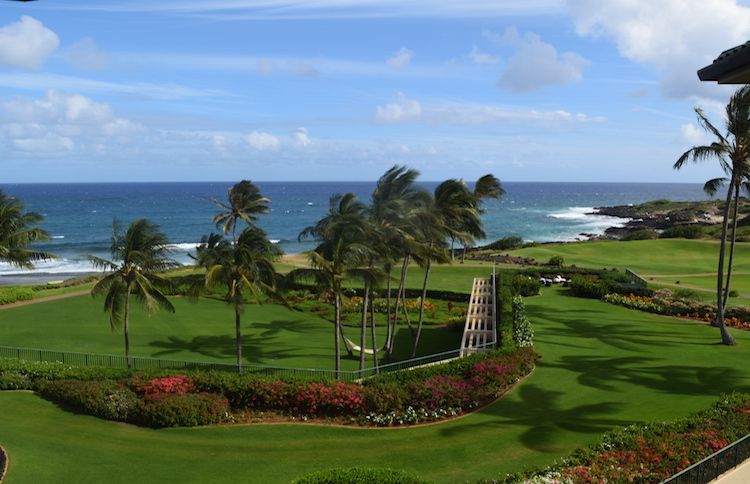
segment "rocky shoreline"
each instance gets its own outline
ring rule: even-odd
[[[617,240],[637,231],[647,229],[653,230],[659,233],[667,229],[680,225],[692,225],[711,226],[719,224],[722,216],[720,202],[715,200],[692,202],[674,202],[663,200],[658,200],[638,205],[622,205],[606,207],[597,207],[588,215],[596,215],[620,218],[627,221],[620,226],[608,227],[602,235],[592,234],[580,234],[590,240]],[[740,208],[748,209],[746,200]]]

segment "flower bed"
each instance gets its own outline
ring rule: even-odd
[[[632,295],[624,295],[612,293],[605,295],[602,300],[609,303],[658,314],[687,318],[710,322],[715,319],[716,309],[714,305],[704,303],[700,301],[696,301],[674,298],[670,290],[659,290],[651,297]],[[725,310],[725,324],[730,327],[746,330],[750,330],[750,309],[743,307],[730,307]]]
[[[523,483],[560,482],[590,483],[607,482],[611,483],[628,482],[644,483],[659,482],[675,474],[744,436],[750,433],[750,394],[731,394],[724,396],[710,409],[678,421],[631,426],[605,434],[601,442],[595,446],[578,450],[560,463],[540,471],[509,475],[502,479],[488,482]]]
[[[187,426],[280,416],[306,419],[310,418],[329,419],[342,423],[383,426],[410,424],[442,419],[461,414],[495,399],[532,370],[537,356],[531,348],[517,349],[482,353],[438,365],[376,376],[360,384],[335,381],[310,381],[274,379],[221,372],[198,372],[188,375],[170,374],[157,377],[139,374],[121,378],[62,379],[46,378],[22,380],[46,398],[85,413],[112,420],[128,422],[155,427]],[[0,380],[12,381],[0,369]]]

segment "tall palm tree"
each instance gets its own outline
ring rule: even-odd
[[[236,230],[237,222],[240,220],[251,226],[257,220],[259,215],[267,213],[269,209],[268,205],[270,200],[262,196],[258,187],[248,180],[243,180],[232,186],[228,191],[228,202],[223,202],[217,199],[213,199],[213,203],[224,210],[213,217],[213,223],[222,230],[225,235],[232,233],[232,242],[237,243]]]
[[[111,248],[112,260],[92,256],[88,256],[94,265],[109,272],[97,282],[91,291],[93,297],[105,295],[104,309],[109,315],[110,324],[113,330],[122,326],[125,344],[125,355],[128,367],[132,366],[130,355],[129,332],[130,303],[131,296],[136,298],[149,313],[162,309],[174,313],[174,305],[162,294],[162,289],[168,286],[169,282],[157,274],[180,265],[169,257],[170,251],[166,235],[160,231],[158,226],[145,219],[140,219],[131,223],[126,232],[121,234],[115,223]]]
[[[343,281],[348,277],[363,279],[370,279],[367,269],[362,269],[361,265],[371,257],[371,251],[366,242],[367,233],[364,214],[365,207],[352,192],[341,195],[335,195],[330,198],[328,213],[315,224],[304,229],[299,235],[299,239],[314,239],[318,244],[315,249],[309,253],[310,268],[295,269],[287,276],[291,281],[314,280],[318,289],[330,292],[334,300],[334,347],[335,369],[337,377],[341,369],[340,354],[340,341],[343,337],[341,326],[341,310],[343,302]]]
[[[266,233],[260,228],[249,226],[242,231],[234,244],[217,234],[212,234],[204,238],[197,249],[196,258],[198,264],[206,269],[205,288],[221,286],[227,289],[223,299],[233,306],[235,318],[235,334],[237,369],[241,374],[243,357],[242,348],[241,321],[246,295],[252,296],[258,303],[262,303],[264,296],[270,296],[280,300],[276,287],[276,283],[279,277],[275,270],[273,262],[281,255],[280,249],[268,240]]]
[[[19,267],[32,268],[34,262],[55,258],[51,253],[26,248],[32,243],[49,240],[47,232],[36,226],[44,219],[40,214],[33,212],[25,212],[24,204],[19,200],[9,196],[0,191],[0,260]]]
[[[476,182],[472,194],[475,200],[477,209],[480,214],[486,212],[481,203],[485,200],[489,198],[500,200],[505,195],[505,191],[499,179],[490,173],[481,177]],[[462,240],[463,247],[461,263],[465,260],[467,246],[472,244],[473,240]],[[453,259],[453,251],[451,251],[451,259]]]
[[[413,243],[413,225],[411,219],[414,210],[425,204],[429,194],[414,183],[419,175],[418,171],[402,166],[394,165],[380,177],[372,194],[370,207],[368,209],[368,217],[378,237],[371,237],[372,247],[378,255],[386,280],[386,305],[387,331],[385,348],[391,352],[395,335],[395,327],[398,317],[398,306],[403,297],[403,287],[409,263],[409,248]],[[401,267],[395,314],[393,314],[392,295],[393,267],[399,259],[403,260]]]
[[[728,331],[724,322],[725,299],[724,294],[725,289],[724,284],[725,256],[727,241],[727,233],[731,203],[738,186],[743,183],[748,173],[748,163],[750,159],[750,86],[745,86],[733,94],[726,108],[725,135],[707,119],[702,109],[695,109],[700,125],[716,139],[709,145],[696,146],[685,152],[674,164],[674,168],[680,170],[688,161],[699,162],[711,159],[717,159],[722,170],[728,177],[728,187],[723,212],[722,227],[717,274],[717,307],[715,325],[719,327],[723,344],[730,345],[736,344],[734,339]],[[713,185],[718,189],[720,182],[715,179],[707,182],[707,186]]]
[[[419,257],[425,267],[425,273],[420,304],[417,331],[411,356],[416,356],[424,318],[424,309],[427,293],[431,265],[433,261],[444,262],[448,260],[445,245],[446,238],[472,239],[476,237],[484,237],[484,232],[475,197],[461,180],[450,179],[441,183],[435,190],[430,204],[418,212],[418,219],[417,226],[421,244]]]

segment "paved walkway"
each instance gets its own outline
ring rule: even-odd
[[[92,289],[85,289],[61,294],[34,299],[26,301],[21,301],[9,304],[4,305],[0,305],[0,310],[8,309],[17,307],[30,305],[74,297],[85,295],[90,293]]]
[[[712,482],[719,484],[743,484],[750,483],[750,460],[747,460],[735,468],[729,471],[713,481]]]

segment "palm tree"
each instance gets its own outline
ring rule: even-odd
[[[236,355],[238,372],[242,372],[242,350],[241,319],[246,293],[255,298],[259,304],[265,295],[280,299],[276,289],[276,282],[279,277],[275,270],[273,262],[282,254],[279,248],[268,240],[266,233],[261,229],[250,225],[242,231],[234,244],[216,233],[202,239],[195,258],[200,266],[206,268],[205,287],[210,288],[221,286],[227,289],[223,299],[234,306]]]
[[[418,218],[417,227],[421,244],[419,257],[425,267],[417,330],[412,353],[412,357],[416,356],[424,318],[424,309],[426,298],[430,271],[433,260],[440,262],[447,262],[448,258],[445,249],[445,239],[450,238],[456,238],[465,240],[485,236],[474,194],[470,192],[463,182],[452,178],[441,183],[435,190],[430,204],[418,212]]]
[[[723,212],[722,228],[717,273],[717,305],[715,325],[719,327],[723,344],[730,345],[737,344],[726,328],[724,321],[725,297],[724,277],[725,259],[729,213],[732,199],[739,186],[743,183],[748,172],[748,162],[750,158],[750,86],[745,86],[733,94],[726,108],[726,134],[722,134],[707,118],[701,109],[695,109],[700,125],[716,138],[710,145],[696,146],[685,152],[674,164],[674,168],[680,170],[688,161],[699,162],[714,158],[718,160],[721,168],[728,178],[728,187]],[[718,189],[721,183],[720,178],[708,181],[705,187]]]
[[[492,198],[498,200],[502,199],[505,194],[505,191],[499,179],[490,173],[481,177],[476,182],[472,194],[475,199],[477,209],[480,214],[484,213],[485,209],[481,206],[484,199]],[[463,247],[461,263],[464,263],[467,246],[471,244],[473,240],[462,240]],[[453,259],[453,251],[451,251],[451,259]]]
[[[368,248],[366,239],[367,233],[364,215],[365,207],[352,192],[341,195],[335,195],[330,198],[328,213],[315,224],[304,229],[299,236],[300,240],[313,238],[318,243],[317,247],[309,253],[310,268],[294,269],[288,276],[290,281],[314,280],[318,289],[322,291],[328,291],[334,299],[334,344],[335,370],[338,377],[341,368],[340,357],[340,341],[343,337],[341,326],[341,310],[343,302],[343,280],[348,277],[371,280],[368,270],[359,268],[371,255],[372,251]]]
[[[113,330],[122,326],[125,340],[125,352],[128,368],[132,366],[129,344],[129,324],[131,295],[135,297],[147,311],[152,313],[161,308],[174,313],[174,307],[161,291],[169,282],[157,274],[181,264],[168,257],[170,252],[166,235],[160,231],[158,226],[145,219],[140,219],[131,223],[126,232],[122,234],[115,223],[111,245],[112,260],[92,256],[88,257],[94,265],[109,272],[90,290],[93,297],[105,295],[104,310],[109,314],[110,324]]]
[[[370,239],[372,249],[378,254],[386,279],[386,301],[387,331],[385,347],[387,351],[391,352],[395,335],[395,327],[398,317],[398,307],[403,297],[404,284],[410,258],[409,254],[413,239],[413,226],[411,219],[414,210],[423,205],[429,194],[414,184],[419,174],[416,170],[396,165],[388,170],[380,177],[372,194],[370,207],[368,209],[368,217],[377,236]],[[399,259],[403,259],[397,293],[396,314],[392,314],[392,278],[393,266]]]
[[[262,196],[258,187],[248,180],[243,180],[232,186],[228,191],[228,202],[226,203],[214,198],[213,203],[224,210],[213,217],[213,223],[222,230],[225,235],[231,232],[233,244],[237,242],[236,231],[237,221],[241,220],[248,225],[252,225],[254,221],[258,220],[258,215],[267,213],[269,209],[268,204],[270,200]]]
[[[23,203],[19,200],[6,195],[0,190],[0,260],[19,267],[32,268],[34,262],[55,258],[52,254],[42,251],[27,249],[30,244],[37,242],[45,241],[49,239],[47,232],[36,226],[44,219],[40,214],[33,212],[25,212]]]

